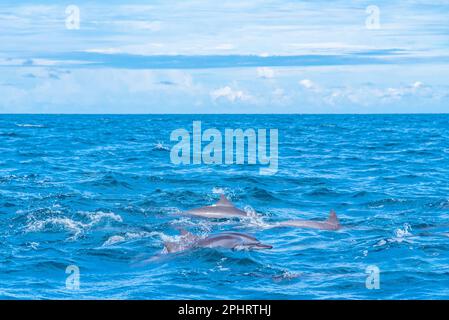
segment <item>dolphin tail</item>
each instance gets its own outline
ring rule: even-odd
[[[336,229],[340,228],[340,224],[335,211],[332,208],[331,210],[328,219],[327,218],[326,222],[336,227]]]
[[[232,207],[234,206],[232,202],[226,198],[227,197],[223,194],[220,195],[220,200],[214,205],[219,206],[225,206]]]

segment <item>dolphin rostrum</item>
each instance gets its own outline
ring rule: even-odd
[[[331,210],[328,219],[324,221],[301,220],[293,220],[283,221],[273,226],[276,227],[284,227],[288,226],[292,227],[309,228],[324,230],[340,230],[341,226],[334,210]]]
[[[257,250],[264,249],[271,249],[272,245],[267,245],[262,243],[254,237],[242,233],[232,232],[224,232],[211,235],[204,238],[199,237],[185,231],[181,231],[184,240],[180,242],[164,242],[165,252],[170,253],[178,252],[198,248],[226,248],[238,250],[239,249]]]
[[[219,201],[212,205],[193,209],[182,212],[185,214],[199,217],[210,218],[226,218],[243,217],[247,217],[247,213],[242,210],[237,208],[222,194]]]

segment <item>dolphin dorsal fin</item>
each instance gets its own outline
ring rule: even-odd
[[[339,225],[339,222],[335,211],[332,209],[330,212],[329,216],[327,220],[328,223],[335,225]]]
[[[176,252],[176,247],[177,247],[176,243],[167,241],[165,243],[164,241],[164,246],[165,252],[170,253],[174,252],[175,250]]]
[[[221,194],[220,196],[220,200],[214,205],[219,206],[223,206],[232,207],[234,206],[231,201],[228,200],[225,196],[226,195]]]

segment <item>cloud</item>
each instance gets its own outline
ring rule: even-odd
[[[108,54],[118,54],[122,53],[122,50],[119,48],[93,48],[91,49],[86,49],[85,52],[91,53]]]
[[[201,87],[188,72],[177,70],[134,70],[112,69],[91,69],[87,68],[75,69],[70,71],[59,69],[35,67],[30,67],[22,72],[13,71],[0,75],[0,83],[5,79],[13,79],[14,87],[0,86],[0,111],[14,113],[18,112],[33,113],[49,112],[54,113],[64,113],[68,112],[77,113],[139,113],[153,112],[157,113],[170,112],[182,112],[184,107],[191,107],[194,103],[210,101],[209,90]]]
[[[259,78],[269,79],[274,78],[275,74],[275,72],[272,68],[266,67],[258,67],[256,70]]]
[[[408,85],[391,86],[391,87],[374,86],[370,84],[355,86],[349,86],[325,88],[321,89],[319,94],[314,95],[318,101],[320,98],[325,104],[332,105],[344,105],[348,103],[359,105],[376,105],[380,103],[385,104],[396,103],[402,101],[419,101],[416,99],[429,98],[434,98],[439,96],[431,86],[426,86],[420,81],[416,81]]]
[[[303,88],[310,90],[316,89],[318,87],[315,84],[315,83],[308,79],[302,79],[304,80],[300,80],[299,83]]]
[[[408,86],[390,87],[388,88],[380,94],[381,98],[386,99],[390,98],[393,99],[400,99],[406,96],[421,96],[430,93],[430,88],[425,86],[421,81],[416,81]]]
[[[230,86],[226,86],[212,91],[211,90],[210,94],[213,100],[226,99],[231,102],[242,101],[246,101],[250,99],[250,96],[240,90],[233,90]]]
[[[418,81],[417,81],[413,83],[412,87],[416,89],[422,88],[424,85],[422,82]]]

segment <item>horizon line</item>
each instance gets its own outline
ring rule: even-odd
[[[97,115],[106,116],[140,116],[155,115],[159,116],[164,115],[170,116],[171,115],[177,116],[178,115],[196,115],[200,116],[209,115],[269,115],[273,116],[280,115],[361,115],[359,116],[368,115],[449,115],[449,112],[416,112],[412,113],[0,113],[0,116],[29,115],[43,115],[66,116],[72,115],[93,116],[99,116]]]

